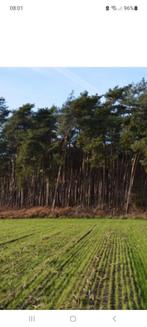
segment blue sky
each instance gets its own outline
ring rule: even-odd
[[[36,108],[49,107],[53,105],[61,106],[66,100],[73,89],[75,96],[78,96],[82,91],[87,90],[91,95],[96,93],[100,94],[117,85],[123,86],[133,82],[139,82],[144,77],[147,81],[147,67],[145,68],[0,68],[0,97],[3,96],[6,100],[7,104],[10,109],[14,109],[28,102],[35,104]]]

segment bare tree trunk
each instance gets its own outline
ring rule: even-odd
[[[136,153],[134,157],[132,160],[132,165],[130,177],[129,187],[128,189],[126,202],[126,206],[125,210],[127,214],[128,213],[129,207],[131,196],[132,189],[134,181],[135,174],[137,162],[138,160],[138,156]]]
[[[46,192],[45,201],[47,207],[49,203],[49,180],[47,176],[46,181]]]
[[[52,211],[55,207],[55,205],[56,199],[57,191],[59,183],[60,176],[61,172],[61,166],[60,164],[58,171],[58,173],[55,187],[55,191],[52,204]]]

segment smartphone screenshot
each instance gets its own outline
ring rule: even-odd
[[[0,206],[0,327],[33,327],[99,327],[114,326],[123,327],[129,325],[145,327],[147,323],[147,89],[147,54],[146,39],[147,3],[142,0],[108,0],[104,1],[88,0],[53,0],[6,0],[0,3]]]

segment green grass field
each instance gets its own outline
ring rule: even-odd
[[[87,219],[25,219],[23,220],[0,220],[0,309],[147,309],[147,221],[139,220]]]

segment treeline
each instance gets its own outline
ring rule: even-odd
[[[91,208],[107,209],[113,212],[121,211],[127,213],[132,206],[147,209],[147,83],[144,79],[139,83],[110,89],[103,95],[97,94],[90,96],[86,90],[76,99],[72,93],[60,109],[56,107],[35,109],[34,104],[26,104],[16,110],[8,110],[4,97],[0,97],[0,206],[18,208],[24,207],[43,206],[55,207],[80,206]]]

